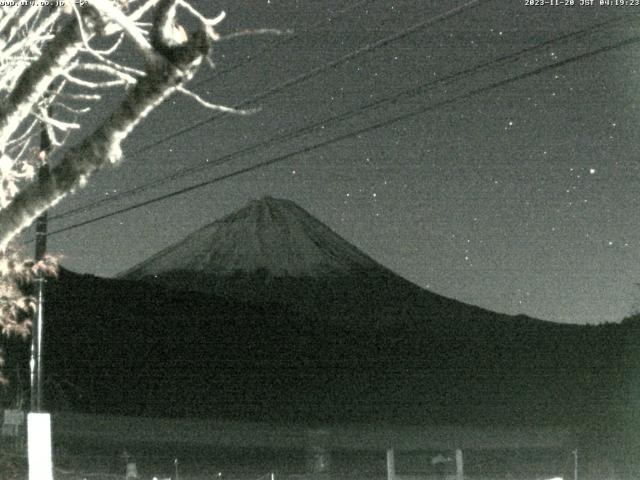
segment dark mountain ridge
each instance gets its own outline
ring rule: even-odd
[[[633,348],[640,344],[636,321],[620,325],[582,326],[557,324],[491,313],[465,304],[445,315],[421,305],[390,312],[379,309],[359,310],[355,307],[328,303],[322,310],[312,312],[277,303],[257,304],[135,281],[108,280],[62,272],[59,280],[49,284],[47,351],[49,379],[74,385],[65,398],[52,399],[61,406],[93,412],[159,416],[209,416],[253,420],[325,422],[376,421],[407,423],[576,424],[586,420],[608,422],[631,399],[629,387],[634,384]]]

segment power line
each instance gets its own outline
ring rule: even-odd
[[[640,36],[635,36],[616,43],[599,48],[595,50],[571,57],[562,61],[513,76],[470,91],[464,94],[409,112],[370,125],[303,148],[239,170],[168,193],[94,218],[52,231],[48,235],[54,235],[74,229],[164,200],[252,171],[289,159],[297,155],[302,155],[326,146],[382,128],[390,125],[454,103],[489,91],[569,64],[587,59],[591,57],[640,42]]]
[[[494,0],[471,0],[466,3],[430,18],[394,34],[359,48],[332,61],[276,85],[262,92],[247,98],[233,105],[232,108],[240,108],[249,103],[257,101],[278,93],[286,89],[308,80],[330,69],[338,66],[358,56],[372,51],[409,36],[429,26],[456,16],[470,9]],[[216,114],[208,118],[179,130],[163,138],[143,146],[133,152],[134,155],[144,152],[206,124],[221,118],[224,114]]]
[[[391,96],[368,103],[357,108],[340,114],[327,117],[308,125],[282,134],[222,156],[214,161],[205,164],[184,168],[178,171],[153,180],[147,183],[119,193],[50,217],[52,219],[64,218],[93,209],[105,204],[149,189],[187,175],[221,165],[243,155],[271,145],[278,142],[298,137],[310,132],[319,127],[332,123],[341,122],[348,119],[379,107],[387,103],[399,100],[404,97],[409,98],[421,94],[426,88],[469,77],[494,65],[513,60],[533,51],[573,39],[628,20],[632,17],[624,15],[572,32],[551,39],[536,45],[525,48],[447,75],[441,78],[429,81],[402,91]],[[636,19],[640,14],[633,15]]]
[[[335,60],[304,73],[277,85],[267,90],[246,99],[234,105],[233,108],[239,108],[246,104],[266,97],[309,79],[329,69],[367,52],[371,51],[408,36],[428,26],[455,16],[471,8],[478,6],[482,3],[487,3],[493,0],[472,0],[464,4],[425,20],[397,33],[355,50]],[[139,154],[200,127],[223,116],[220,114],[215,114],[209,118],[177,131],[163,138],[139,148],[133,152],[133,155]],[[51,218],[58,218],[70,215],[66,212]],[[101,199],[93,204],[100,204],[108,199]],[[75,213],[79,209],[73,209]]]

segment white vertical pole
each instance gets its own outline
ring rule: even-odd
[[[388,449],[387,450],[386,454],[387,464],[387,480],[395,480],[395,464],[394,451],[392,448]]]
[[[463,480],[464,478],[463,456],[462,451],[459,447],[455,452],[456,464],[456,476],[457,480]]]
[[[51,445],[51,421],[49,413],[28,413],[27,418],[28,448],[29,480],[53,480],[52,452]]]

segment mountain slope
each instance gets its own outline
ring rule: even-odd
[[[183,270],[208,274],[225,275],[243,272],[267,271],[271,276],[303,276],[332,275],[383,269],[379,264],[340,237],[293,202],[267,197],[260,200],[252,201],[245,207],[191,234],[179,243],[164,250],[126,272],[122,276],[129,279],[137,279],[167,272]]]

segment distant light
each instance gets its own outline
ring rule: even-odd
[[[590,174],[594,174],[596,173],[596,169],[594,168],[590,168],[589,171]]]

